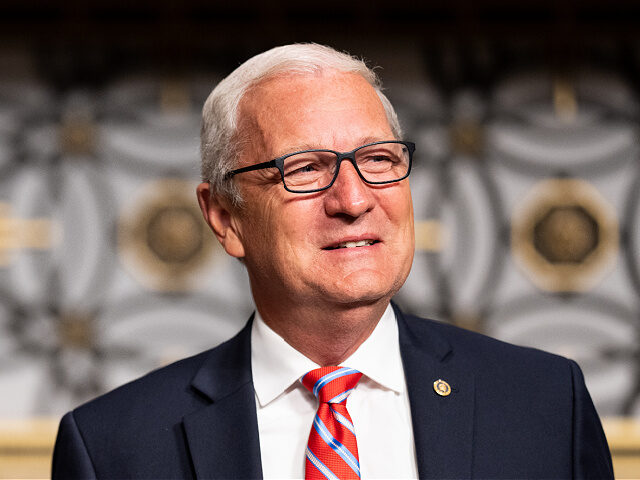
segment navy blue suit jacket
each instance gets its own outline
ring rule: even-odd
[[[606,440],[579,368],[575,362],[544,352],[515,346],[448,325],[403,314],[396,308],[401,352],[409,395],[419,476],[425,478],[612,478],[612,464]],[[262,472],[250,354],[251,320],[237,336],[211,350],[162,368],[90,402],[65,415],[61,422],[53,459],[53,479],[95,478],[261,478]],[[438,378],[447,381],[453,387],[450,396],[440,396],[435,393],[433,384]]]

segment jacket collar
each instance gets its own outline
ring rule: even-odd
[[[262,472],[255,399],[251,370],[251,334],[252,317],[238,335],[213,350],[207,358],[192,381],[192,388],[212,402],[208,406],[184,417],[183,424],[193,465],[197,478],[262,478]]]
[[[409,395],[419,478],[471,478],[474,416],[474,379],[472,374],[460,359],[461,355],[453,349],[450,343],[432,321],[405,315],[394,305],[398,321],[400,346]],[[439,380],[447,382],[451,389],[450,395],[442,396],[436,393],[433,383]]]

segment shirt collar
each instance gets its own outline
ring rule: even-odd
[[[251,357],[254,388],[260,406],[264,407],[293,386],[306,372],[319,367],[316,363],[306,357],[291,346],[265,323],[260,314],[256,310],[251,335]],[[389,305],[372,333],[352,355],[341,364],[356,369],[382,387],[400,393],[406,390],[398,340],[398,327],[392,307]]]
[[[400,352],[398,326],[393,308],[389,304],[373,332],[350,357],[341,364],[355,369],[384,388],[400,393],[404,392],[405,386],[404,372]]]

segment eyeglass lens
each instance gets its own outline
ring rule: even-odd
[[[410,155],[406,146],[400,143],[381,143],[363,147],[357,150],[354,155],[357,167],[365,181],[373,183],[383,183],[396,181],[406,176],[409,168],[410,160]],[[321,189],[328,186],[334,179],[338,156],[334,152],[326,151],[314,151],[297,153],[285,158],[283,165],[285,185],[291,190],[304,190]]]

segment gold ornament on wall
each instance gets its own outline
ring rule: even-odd
[[[31,219],[12,217],[9,204],[0,203],[0,267],[7,266],[10,262],[10,254],[15,251],[24,249],[47,250],[51,248],[57,239],[55,234],[59,233],[59,229],[54,228],[55,224],[51,220],[44,218],[39,218]]]
[[[184,113],[188,112],[191,106],[191,99],[188,87],[187,81],[174,78],[165,80],[161,86],[159,97],[160,108],[165,114],[176,113]]]
[[[127,271],[142,284],[149,288],[166,291],[181,291],[188,290],[195,286],[194,281],[201,269],[208,265],[217,249],[215,239],[203,219],[196,201],[195,183],[176,179],[165,179],[150,183],[144,188],[133,206],[124,211],[118,224],[118,247],[120,256]]]
[[[438,220],[415,220],[415,250],[417,251],[432,252],[433,253],[442,251],[448,243],[448,233],[446,227]]]
[[[553,82],[553,103],[556,116],[563,121],[567,123],[572,123],[576,119],[578,112],[578,105],[577,96],[574,83],[567,75],[557,75]]]
[[[536,184],[513,212],[511,233],[512,253],[516,262],[535,285],[543,290],[561,292],[578,292],[588,290],[600,281],[615,265],[619,244],[618,224],[614,209],[600,194],[595,187],[585,181],[576,179],[551,179]]]
[[[79,111],[71,111],[62,116],[61,122],[59,126],[59,136],[60,150],[64,153],[70,155],[91,155],[94,151],[96,147],[98,134],[96,126],[92,117],[87,112]]]
[[[464,155],[477,156],[481,155],[484,148],[484,132],[482,124],[476,121],[466,120],[459,120],[450,125],[450,140],[453,152]]]
[[[95,329],[95,319],[92,314],[77,312],[63,312],[58,323],[58,335],[60,340],[60,344],[65,348],[72,348],[89,350],[94,347],[96,334]]]

